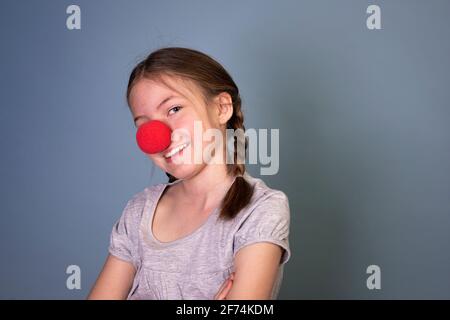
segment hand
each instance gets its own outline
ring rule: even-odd
[[[226,300],[226,297],[231,289],[233,283],[234,277],[234,273],[235,272],[231,273],[230,277],[226,279],[219,289],[219,290],[214,297],[214,300]]]

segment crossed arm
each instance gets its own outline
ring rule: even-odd
[[[234,260],[235,272],[232,280],[230,284],[224,286],[222,294],[219,292],[215,299],[238,300],[242,299],[255,300],[271,299],[271,292],[276,279],[278,269],[282,253],[282,249],[277,245],[267,242],[260,242],[248,245],[242,248],[237,252]]]
[[[242,247],[236,254],[234,260],[235,271],[231,280],[227,279],[217,293],[214,299],[223,299],[232,300],[247,299],[251,300],[270,299],[273,286],[275,282],[282,253],[282,247],[268,242],[259,242]],[[119,259],[111,255],[109,255],[101,272],[87,299],[126,299],[132,285],[135,273],[135,270],[132,264]]]

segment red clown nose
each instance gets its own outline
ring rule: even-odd
[[[152,120],[141,125],[137,131],[136,136],[136,140],[139,147],[144,153],[151,154],[158,153],[168,148],[171,142],[171,129],[166,125],[162,122],[157,120]]]

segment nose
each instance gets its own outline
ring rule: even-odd
[[[145,123],[141,125],[138,129],[136,133],[136,140],[139,147],[144,153],[151,154],[158,153],[168,148],[171,142],[171,135],[172,131],[166,124],[158,120],[153,120]]]

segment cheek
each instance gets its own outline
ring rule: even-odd
[[[177,132],[178,130],[178,134],[175,134],[175,139],[179,139],[179,136],[184,136],[188,135],[188,137],[186,137],[182,140],[193,140],[194,130],[194,122],[199,120],[191,115],[186,115],[184,116],[177,119],[177,120],[172,123],[172,127],[173,131]]]
[[[164,158],[160,155],[153,155],[147,154],[147,157],[157,166],[161,168],[163,168],[166,164]]]
[[[195,110],[189,110],[189,112],[186,112],[178,117],[174,123],[177,127],[182,127],[188,130],[193,132],[195,123],[201,123],[201,125],[203,129],[211,127],[210,118],[209,120],[208,114],[206,114],[200,113]]]
[[[159,157],[154,156],[156,155],[147,154],[147,157],[156,164],[158,164],[160,160]]]

